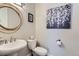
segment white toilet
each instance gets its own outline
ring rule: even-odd
[[[28,41],[27,39],[29,49],[32,50],[32,54],[35,56],[43,56],[47,55],[47,49],[46,49],[42,47],[36,47],[36,40],[30,39]]]

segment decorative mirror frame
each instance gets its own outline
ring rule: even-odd
[[[0,27],[0,32],[5,33],[13,33],[17,31],[18,31],[22,24],[23,15],[22,14],[21,10],[18,9],[22,7],[20,7],[18,6],[17,8],[17,5],[9,3],[0,3],[0,8],[7,7],[13,9],[18,15],[20,19],[20,21],[19,25],[14,28],[7,28],[1,25],[0,24],[1,29]]]

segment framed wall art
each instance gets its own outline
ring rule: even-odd
[[[33,14],[29,13],[28,14],[28,22],[33,22]]]
[[[71,13],[72,5],[71,4],[68,4],[54,8],[48,9],[47,12],[47,29],[70,29],[71,27]]]

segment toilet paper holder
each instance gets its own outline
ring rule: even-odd
[[[57,45],[61,47],[62,46],[62,42],[59,38],[58,40],[56,40]]]

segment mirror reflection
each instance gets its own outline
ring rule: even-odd
[[[0,9],[0,25],[6,28],[13,28],[17,27],[20,23],[20,18],[18,14],[14,9],[7,7],[3,7],[1,8]],[[16,18],[15,19],[15,17],[16,17]]]

